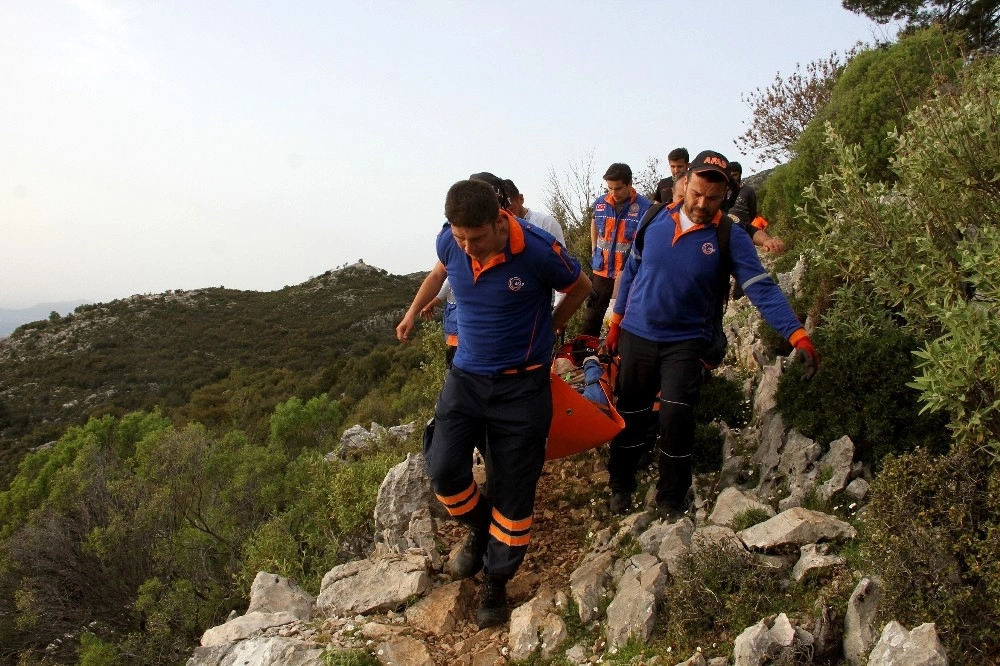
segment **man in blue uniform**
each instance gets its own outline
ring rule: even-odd
[[[425,455],[434,491],[451,516],[470,527],[470,535],[451,568],[456,575],[468,577],[486,570],[477,621],[481,628],[500,624],[507,619],[506,584],[522,563],[530,538],[535,490],[544,462],[545,446],[552,415],[550,367],[554,337],[591,291],[591,284],[575,259],[547,232],[521,223],[499,205],[496,189],[479,179],[453,184],[444,202],[447,221],[437,239],[438,262],[424,281],[397,330],[397,338],[407,341],[417,314],[433,298],[447,275],[461,313],[460,342],[436,407],[433,432],[425,441]],[[473,448],[483,450],[488,439],[492,468],[488,498],[475,483],[471,468]],[[552,289],[566,294],[554,311],[551,307]]]
[[[605,347],[620,354],[617,407],[627,426],[611,443],[609,463],[612,512],[628,513],[636,486],[636,470],[656,396],[660,392],[660,449],[656,504],[664,519],[677,519],[685,513],[692,482],[691,456],[695,429],[694,409],[699,400],[704,359],[713,339],[714,319],[721,302],[719,290],[729,284],[719,276],[728,269],[770,326],[787,338],[804,357],[809,377],[818,367],[819,355],[777,284],[763,268],[751,240],[738,224],[731,225],[728,263],[720,255],[718,231],[723,215],[720,208],[729,184],[728,160],[719,153],[704,150],[689,166],[684,200],[662,209],[638,236],[624,268]]]

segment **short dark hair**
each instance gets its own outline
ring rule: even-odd
[[[502,183],[508,197],[512,200],[520,194],[518,189],[511,179],[503,179]]]
[[[491,186],[496,193],[501,208],[508,208],[511,202],[503,182],[499,177],[489,172],[481,172],[470,175],[469,179],[481,181],[485,182]]]
[[[500,209],[496,191],[490,184],[481,180],[462,180],[451,186],[446,196],[445,207],[445,216],[452,225],[459,227],[478,227],[497,222]]]
[[[682,160],[686,163],[690,161],[689,153],[687,149],[683,147],[673,149],[669,152],[667,157],[668,161],[675,161]]]
[[[608,169],[604,175],[602,180],[609,181],[619,181],[628,184],[632,184],[632,173],[631,169],[627,164],[621,163],[613,163]]]
[[[729,172],[737,172],[742,175],[743,171],[742,167],[740,163],[732,160],[729,164]]]

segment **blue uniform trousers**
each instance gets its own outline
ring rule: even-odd
[[[552,403],[548,365],[530,371],[489,376],[471,374],[454,367],[450,370],[436,406],[434,432],[430,439],[425,441],[425,456],[433,489],[452,517],[476,530],[489,529],[490,537],[486,558],[486,573],[511,578],[524,559],[530,536],[536,487],[544,462],[546,441],[552,417]],[[487,497],[481,492],[472,475],[473,448],[487,452],[492,466]]]

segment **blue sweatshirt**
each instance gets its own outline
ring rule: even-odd
[[[620,319],[621,328],[650,341],[671,342],[701,338],[711,340],[713,319],[718,303],[720,260],[717,229],[723,213],[718,212],[709,225],[696,225],[682,234],[680,223],[681,202],[660,211],[646,227],[639,247],[635,247],[624,267],[614,308],[615,319]],[[740,226],[733,224],[730,241],[731,270],[754,306],[758,308],[767,323],[786,338],[791,338],[802,326],[780,288],[763,267],[751,240]]]

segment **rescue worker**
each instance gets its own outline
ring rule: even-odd
[[[659,476],[656,487],[656,507],[665,520],[677,520],[688,511],[693,478],[691,460],[695,427],[694,409],[699,400],[705,356],[712,343],[715,311],[720,305],[721,273],[726,269],[719,251],[718,227],[723,216],[720,207],[729,183],[728,160],[719,153],[704,150],[689,166],[684,199],[662,209],[646,226],[624,267],[605,348],[620,355],[616,405],[627,427],[611,442],[609,463],[610,509],[617,514],[631,510],[637,465],[656,395],[660,393],[659,425],[660,429]],[[807,378],[816,372],[820,358],[782,291],[762,266],[750,239],[740,225],[732,224],[729,234],[729,269],[769,325],[785,337],[805,359]]]
[[[616,280],[627,257],[640,221],[651,203],[647,198],[637,193],[632,185],[632,171],[628,165],[614,162],[603,176],[607,189],[607,195],[597,198],[594,203],[593,218],[591,222],[592,269],[593,294],[588,298],[581,328],[582,335],[599,337],[605,315],[612,297]]]
[[[549,370],[555,334],[590,293],[592,285],[580,266],[549,233],[520,222],[499,205],[497,189],[479,179],[454,183],[445,200],[446,223],[436,239],[438,259],[395,332],[401,341],[408,341],[417,314],[434,296],[447,276],[459,307],[461,341],[436,406],[434,420],[425,433],[424,452],[434,492],[452,517],[470,527],[470,534],[451,566],[452,574],[464,578],[485,571],[477,622],[480,629],[504,623],[509,615],[505,586],[523,561],[530,538],[536,486],[541,473],[552,412]],[[488,497],[477,484],[472,473],[472,450],[483,449],[488,438],[492,471]],[[553,288],[566,294],[554,311],[549,307]]]
[[[669,203],[680,197],[674,191],[676,180],[685,174],[689,161],[689,153],[686,148],[681,147],[671,150],[668,154],[668,165],[672,176],[660,180],[657,184],[652,201],[655,203]]]

